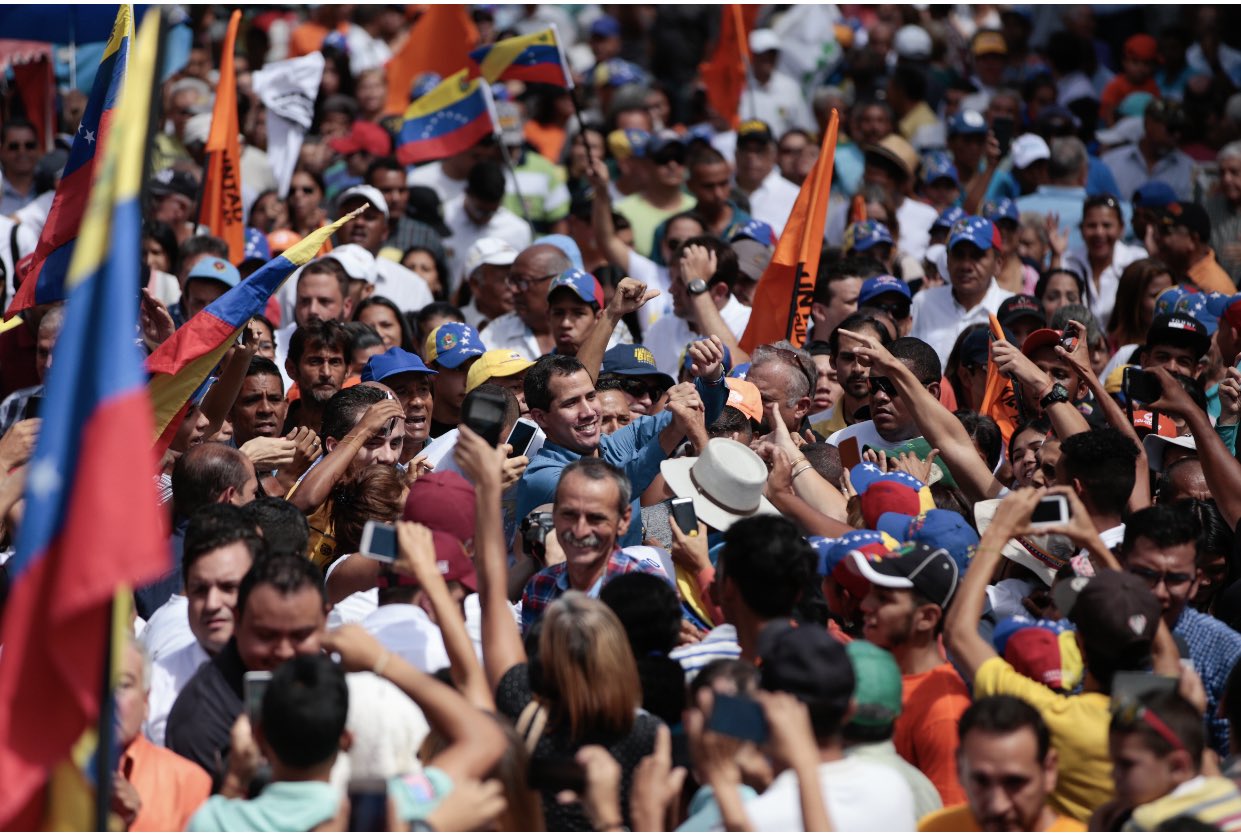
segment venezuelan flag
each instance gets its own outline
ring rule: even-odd
[[[440,159],[465,151],[485,137],[494,133],[498,124],[489,84],[479,79],[468,79],[467,70],[461,70],[443,81],[434,89],[411,104],[404,114],[404,121],[397,138],[397,158],[402,164],[407,165]]]
[[[134,280],[140,265],[141,217],[139,199],[152,90],[157,82],[156,61],[160,12],[155,11],[144,20],[118,106],[113,135],[101,159],[66,280],[67,306],[54,363],[46,379],[48,404],[26,479],[24,515],[18,532],[15,555],[7,566],[13,584],[0,631],[4,649],[0,664],[0,804],[0,827],[10,831],[48,777],[100,714],[106,643],[109,639],[113,597],[122,585],[141,586],[163,574],[169,562],[167,522],[159,508],[154,480],[158,467],[150,446],[152,419],[141,355],[134,339],[139,317]]]
[[[109,132],[115,105],[124,81],[133,31],[132,6],[121,4],[101,60],[81,123],[75,136],[65,168],[35,250],[16,266],[19,286],[5,314],[5,319],[37,304],[46,304],[64,299],[66,295],[65,281],[91,188],[97,154]]]
[[[546,30],[526,35],[509,38],[479,48],[470,52],[469,57],[473,71],[492,83],[509,80],[553,85],[570,89],[574,87],[566,57],[559,42],[557,30],[554,26]]]
[[[263,313],[270,297],[297,268],[311,261],[328,238],[345,222],[362,211],[363,207],[313,232],[269,262],[194,316],[148,358],[146,368],[153,376],[149,385],[155,416],[156,451],[161,454],[175,433],[178,420],[194,393],[220,361],[252,316]]]

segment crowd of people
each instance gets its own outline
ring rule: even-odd
[[[216,7],[195,7],[189,63],[165,82],[144,211],[140,341],[150,352],[265,263],[326,222],[357,211],[248,325],[181,418],[153,487],[170,527],[168,574],[134,591],[135,619],[115,696],[118,757],[109,787],[113,815],[127,830],[304,831],[319,829],[1072,831],[1241,830],[1241,539],[1241,369],[1241,52],[1225,43],[1233,15],[1215,6],[762,6],[740,11],[703,6],[469,6],[481,44],[556,27],[577,89],[508,82],[493,89],[500,130],[462,153],[416,166],[399,163],[388,70],[425,7],[324,5],[247,10],[236,57],[246,255],[232,264],[228,245],[197,221],[225,19]],[[0,524],[11,555],[40,417],[60,406],[43,395],[65,311],[59,304],[36,306],[0,336]],[[59,90],[61,133],[48,153],[20,114],[0,121],[0,259],[10,300],[45,221],[86,96]],[[763,305],[759,290],[803,185],[812,181],[832,111],[840,113],[824,236],[805,342],[748,343],[750,319],[789,314]],[[319,52],[325,68],[297,165],[284,193],[268,154],[267,111],[252,82],[266,63]],[[722,35],[744,22],[746,83],[731,119],[703,67]],[[423,73],[408,92],[414,100],[441,81]]]

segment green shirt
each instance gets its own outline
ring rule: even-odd
[[[633,230],[635,251],[646,257],[651,258],[654,243],[655,231],[660,224],[671,216],[694,208],[697,202],[692,196],[681,192],[679,205],[670,210],[655,209],[640,193],[634,193],[616,202],[614,208],[628,220]]]

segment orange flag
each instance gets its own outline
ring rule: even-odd
[[[388,89],[385,114],[403,114],[410,103],[410,89],[415,78],[422,72],[434,72],[445,78],[466,67],[469,62],[468,53],[479,43],[479,34],[464,4],[429,5],[412,27],[404,44],[386,65]]]
[[[239,132],[234,54],[235,41],[242,15],[238,8],[232,13],[224,42],[218,83],[210,131],[206,146],[208,161],[204,182],[199,221],[229,245],[229,259],[234,265],[242,263],[245,245],[244,216],[241,198]]]
[[[821,253],[833,171],[839,116],[834,109],[822,143],[820,155],[812,171],[803,184],[770,263],[757,286],[750,321],[739,343],[743,350],[751,353],[758,345],[787,339],[797,346],[804,344]]]
[[[705,86],[709,105],[735,128],[739,123],[740,99],[747,83],[746,64],[749,55],[748,44],[748,33],[756,18],[759,7],[736,4],[726,4],[722,8],[720,37],[710,59],[699,66],[700,76]]]
[[[1020,415],[1012,380],[999,372],[993,360],[989,357],[987,369],[987,379],[982,402],[979,412],[989,416],[998,424],[1005,442],[1007,444],[1020,421]],[[997,317],[993,314],[989,316],[992,335],[994,339],[1007,339]]]

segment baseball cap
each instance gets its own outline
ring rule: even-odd
[[[752,240],[765,245],[774,246],[777,241],[777,237],[772,226],[764,221],[752,218],[733,232],[730,238],[730,243],[735,244],[742,240]]]
[[[485,237],[476,240],[466,253],[463,275],[468,279],[479,268],[484,265],[501,266],[511,266],[518,254],[517,250],[505,240],[492,237]]]
[[[845,231],[843,241],[843,248],[848,252],[865,252],[877,245],[884,244],[893,245],[893,239],[886,225],[874,220],[865,220],[851,224]]]
[[[1036,351],[1048,346],[1053,346],[1059,343],[1063,335],[1063,331],[1049,328],[1040,328],[1030,333],[1021,345],[1021,353],[1028,358]]]
[[[891,275],[880,275],[865,280],[860,290],[857,302],[859,306],[867,304],[872,300],[885,294],[892,293],[900,295],[907,300],[912,300],[912,294],[906,282]]]
[[[186,278],[187,282],[192,279],[214,280],[224,284],[230,289],[236,287],[241,281],[240,275],[236,267],[221,258],[207,257],[199,260],[191,269]]]
[[[1178,284],[1162,292],[1157,298],[1155,306],[1155,315],[1171,314],[1183,310],[1182,303],[1189,304],[1186,300],[1199,293],[1196,289],[1188,285]]]
[[[424,354],[427,363],[438,362],[441,366],[454,370],[470,358],[480,356],[485,352],[485,347],[474,328],[466,324],[457,322],[447,322],[438,327],[427,336]]]
[[[1093,648],[1122,664],[1135,660],[1132,654],[1147,654],[1161,618],[1161,605],[1145,580],[1127,572],[1102,568],[1092,577],[1074,577],[1056,583],[1052,590],[1053,600],[1063,615],[1073,622],[1087,650]]]
[[[979,535],[958,512],[937,508],[915,516],[893,513],[884,513],[878,520],[876,528],[899,542],[916,542],[946,550],[956,562],[961,574],[965,571],[979,542]]]
[[[1054,690],[1071,693],[1080,684],[1084,671],[1084,666],[1074,633],[1064,622],[1044,619],[1035,619],[1022,615],[1003,619],[995,628],[992,638],[994,649],[1019,673]]]
[[[782,46],[779,36],[772,30],[767,28],[753,30],[749,36],[749,44],[750,52],[756,55],[771,51],[779,51]]]
[[[877,528],[878,520],[886,513],[892,512],[914,516],[930,508],[924,507],[921,483],[910,477],[908,479],[886,478],[871,484],[860,496],[859,503],[863,519],[868,528]]]
[[[850,553],[857,552],[868,558],[883,556],[899,546],[899,542],[886,534],[875,530],[857,529],[840,538],[812,537],[807,540],[817,555],[817,573],[821,576],[831,578],[860,600],[868,593],[870,584],[854,568]]]
[[[1163,438],[1176,438],[1179,433],[1171,417],[1163,413],[1157,413],[1142,409],[1133,409],[1133,425],[1135,430],[1139,432],[1152,433]],[[1151,468],[1157,471],[1161,470],[1161,465],[1154,464],[1149,449],[1147,455],[1148,461],[1152,462]],[[1158,417],[1158,429],[1156,433],[1155,418]],[[1192,436],[1188,437],[1192,440]]]
[[[946,609],[957,587],[959,572],[958,564],[947,550],[916,542],[906,544],[884,556],[869,560],[859,552],[852,552],[851,556],[858,571],[874,585],[886,588],[915,590],[921,595],[942,608]]]
[[[960,356],[962,364],[977,366],[986,366],[990,355],[989,351],[991,334],[988,328],[977,328],[970,331],[961,343]]]
[[[426,366],[422,359],[415,354],[394,346],[379,354],[373,355],[369,358],[360,375],[362,382],[380,382],[396,374],[410,372],[434,375],[438,373]]]
[[[646,131],[634,128],[615,130],[608,134],[607,141],[609,151],[616,159],[627,159],[631,157],[643,158],[645,151],[645,147],[650,138],[650,134]]]
[[[653,158],[666,149],[672,147],[684,148],[684,142],[681,136],[670,130],[666,129],[658,131],[651,135],[646,144],[644,152],[644,157]]]
[[[345,244],[335,248],[325,257],[333,259],[340,263],[348,276],[352,279],[365,281],[369,284],[375,284],[377,277],[376,259],[368,250],[357,244]]]
[[[725,383],[728,390],[726,405],[736,408],[753,421],[760,423],[764,420],[764,415],[760,393],[756,385],[745,380],[726,378]]]
[[[927,60],[930,56],[932,51],[932,39],[925,29],[920,26],[910,24],[903,26],[897,30],[893,40],[893,47],[899,57],[915,61]]]
[[[1160,217],[1160,223],[1166,227],[1184,226],[1205,242],[1210,240],[1211,226],[1209,216],[1203,207],[1196,203],[1184,203],[1175,201],[1170,203],[1164,208]]]
[[[853,726],[874,727],[881,728],[889,726],[899,717],[902,707],[903,683],[900,669],[892,655],[887,651],[865,640],[855,640],[846,645],[845,650],[854,672],[855,682],[853,697],[855,712],[848,723]]]
[[[1000,305],[997,315],[997,319],[1002,327],[1007,328],[1013,323],[1023,318],[1033,318],[1037,320],[1040,328],[1044,328],[1046,324],[1046,318],[1042,304],[1036,297],[1023,294],[1018,294],[1009,297]]]
[[[934,153],[927,156],[923,164],[923,179],[928,185],[944,179],[950,180],[956,187],[960,185],[958,172],[950,156],[944,153]]]
[[[292,230],[280,229],[267,234],[266,239],[272,254],[277,255],[282,253],[299,242],[302,237]]]
[[[1138,207],[1145,208],[1162,209],[1177,201],[1177,195],[1170,185],[1160,180],[1151,180],[1142,184],[1133,194],[1133,204]]]
[[[1178,447],[1196,453],[1196,439],[1191,435],[1180,436],[1173,434],[1172,438],[1163,434],[1163,427],[1170,427],[1172,432],[1176,432],[1175,426],[1170,418],[1163,416],[1160,422],[1161,428],[1161,434],[1149,434],[1143,440],[1143,448],[1146,455],[1151,469],[1159,474],[1165,470],[1164,456],[1169,447]]]
[[[1013,140],[1010,149],[1014,167],[1018,169],[1025,169],[1038,160],[1050,160],[1050,149],[1047,141],[1037,134],[1027,133],[1019,136]]]
[[[847,709],[855,687],[855,678],[853,668],[843,644],[821,627],[809,625],[793,625],[787,622],[775,622],[762,629],[757,643],[758,654],[761,659],[760,670],[761,687],[765,690],[787,692],[825,712],[837,712],[842,716]]]
[[[1001,241],[998,229],[987,219],[975,216],[968,216],[954,224],[948,240],[948,250],[951,251],[958,243],[965,242],[971,243],[983,250],[994,248],[1001,249]]]
[[[617,19],[609,15],[602,15],[592,22],[590,26],[589,33],[590,37],[595,38],[607,38],[618,37],[620,34],[620,25]]]
[[[911,144],[896,132],[882,138],[878,143],[862,147],[867,162],[879,162],[890,167],[894,167],[906,179],[912,178],[917,168],[919,161],[918,154]]]
[[[959,135],[974,136],[985,136],[988,130],[985,118],[975,110],[962,110],[953,116],[949,124],[948,133],[950,137]]]
[[[739,270],[744,276],[752,281],[759,281],[769,265],[774,253],[774,247],[748,237],[735,240],[731,245],[737,257]]]
[[[191,200],[197,200],[199,188],[199,180],[188,172],[172,169],[164,169],[152,175],[152,179],[148,185],[149,192],[154,196],[160,197],[175,194],[187,197]]]
[[[737,137],[736,141],[738,146],[743,142],[753,140],[759,141],[765,144],[774,144],[775,138],[768,123],[755,119],[744,121],[737,127]]]
[[[660,382],[665,389],[674,385],[675,381],[670,375],[660,372],[653,354],[649,349],[640,344],[621,344],[608,349],[604,354],[601,372],[623,376],[652,376],[660,378]]]
[[[1204,326],[1209,336],[1214,334],[1218,329],[1219,321],[1226,313],[1232,302],[1238,298],[1232,295],[1226,295],[1216,292],[1201,292],[1187,295],[1176,304],[1175,312],[1192,317]]]
[[[534,364],[516,351],[509,349],[497,349],[484,352],[468,371],[465,392],[469,392],[491,379],[507,377],[523,372]]]
[[[930,227],[932,231],[940,228],[951,229],[956,222],[968,216],[962,208],[957,206],[952,206],[941,212]]]
[[[386,201],[379,190],[370,185],[362,184],[353,186],[345,190],[337,199],[336,204],[338,211],[343,212],[346,203],[358,198],[376,208],[386,217],[389,215],[389,209]]]
[[[1003,220],[1008,220],[1015,224],[1020,222],[1020,214],[1015,201],[1005,196],[997,201],[988,201],[983,205],[982,216],[993,223]]]
[[[975,34],[971,44],[971,52],[976,56],[992,54],[1007,55],[1007,45],[1002,33],[997,30],[980,30]]]
[[[341,137],[336,137],[328,141],[329,148],[345,156],[364,151],[374,156],[384,156],[391,153],[391,138],[385,129],[372,122],[359,120],[354,122],[348,134]]]
[[[618,87],[630,84],[643,84],[646,80],[646,75],[638,66],[619,58],[614,58],[597,64],[592,74],[593,83],[595,87]]]
[[[421,475],[410,487],[403,513],[403,520],[420,523],[435,531],[442,531],[450,534],[463,542],[471,541],[475,534],[475,505],[474,488],[465,478],[456,472],[442,471]]]
[[[477,575],[473,561],[466,552],[461,540],[449,533],[432,529],[432,538],[438,571],[447,582],[459,582],[470,592],[478,591]],[[399,574],[385,567],[380,573],[377,588],[388,588],[394,586],[415,586],[419,585],[416,579],[410,576]]]
[[[569,288],[581,301],[594,306],[596,310],[602,309],[604,305],[604,297],[601,285],[594,276],[581,270],[571,268],[562,273],[552,280],[548,289],[548,299],[560,288]]]
[[[1205,326],[1193,317],[1183,314],[1175,313],[1160,315],[1155,317],[1147,333],[1146,346],[1151,346],[1159,344],[1179,345],[1193,350],[1199,359],[1205,355],[1210,346],[1210,337]]]
[[[1158,58],[1158,45],[1156,39],[1148,34],[1141,33],[1129,37],[1124,43],[1124,54],[1126,58],[1135,60],[1155,62]]]
[[[258,261],[265,262],[271,259],[271,251],[267,237],[260,231],[253,227],[247,227],[245,231],[245,242],[242,260],[243,264],[250,261]]]

